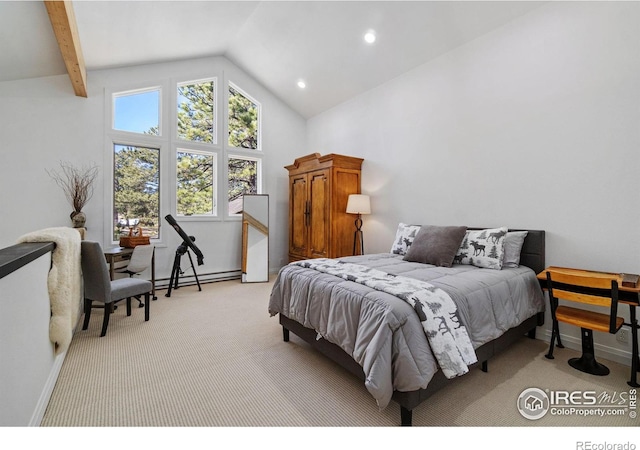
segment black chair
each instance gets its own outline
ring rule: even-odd
[[[547,271],[546,276],[551,308],[552,322],[552,333],[549,351],[546,357],[554,360],[553,352],[556,339],[559,347],[563,347],[561,342],[558,323],[562,322],[580,327],[582,340],[582,354],[580,358],[571,358],[568,363],[576,369],[590,374],[602,376],[609,374],[609,369],[604,365],[596,361],[594,351],[593,330],[615,334],[622,326],[624,322],[623,318],[617,317],[618,295],[618,285],[615,277],[592,276],[587,273],[583,274],[570,274]],[[584,305],[591,305],[591,309],[580,308],[564,305],[559,305],[559,300]],[[607,310],[606,313],[593,311],[598,308]]]
[[[150,306],[149,297],[152,290],[152,285],[150,281],[133,278],[124,278],[111,281],[109,272],[103,251],[99,243],[90,241],[81,241],[81,258],[84,286],[84,315],[83,330],[87,330],[94,301],[104,304],[104,315],[101,336],[105,336],[114,304],[126,298],[127,316],[131,316],[131,298],[140,295],[145,295],[145,321],[149,321],[149,310]]]

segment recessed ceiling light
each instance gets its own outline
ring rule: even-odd
[[[372,30],[371,30],[366,33],[365,32],[364,38],[365,42],[371,44],[375,42],[376,38],[375,32]]]
[[[306,88],[306,82],[305,84],[304,80],[300,80],[297,82],[297,86],[302,89]]]

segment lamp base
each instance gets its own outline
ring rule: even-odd
[[[358,218],[355,220],[355,224],[356,230],[354,233],[353,254],[354,256],[360,254],[360,255],[364,254],[363,233],[361,229],[363,223],[360,214],[358,214]],[[356,252],[358,242],[360,249],[360,253]]]

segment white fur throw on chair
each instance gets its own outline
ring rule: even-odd
[[[56,355],[67,350],[80,314],[82,302],[81,267],[81,236],[77,229],[66,227],[57,227],[36,231],[23,235],[18,239],[18,243],[35,242],[54,242],[56,246],[52,253],[52,266],[48,275],[48,287],[51,309],[51,316],[49,330],[50,341],[55,345]]]

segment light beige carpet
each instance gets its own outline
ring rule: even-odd
[[[106,337],[99,338],[102,315],[100,310],[94,310],[89,329],[75,333],[41,426],[49,427],[392,427],[399,424],[399,407],[395,402],[381,412],[359,380],[310,348],[295,336],[285,344],[277,317],[268,317],[267,306],[272,283],[243,284],[237,280],[202,285],[201,293],[196,286],[180,287],[168,299],[161,290],[151,306],[151,320],[145,323],[143,309],[134,308],[132,316],[126,318],[124,305],[114,311]],[[534,386],[543,390],[588,390],[613,394],[628,393],[629,367],[603,360],[612,370],[608,377],[596,377],[573,370],[565,361],[578,353],[568,349],[557,349],[555,361],[543,358],[548,346],[545,342],[524,338],[490,361],[488,374],[475,369],[421,404],[413,413],[414,426],[451,427],[631,427],[639,424],[628,416],[584,417],[578,415],[546,416],[536,421],[526,419],[517,411],[516,402],[523,390]]]

